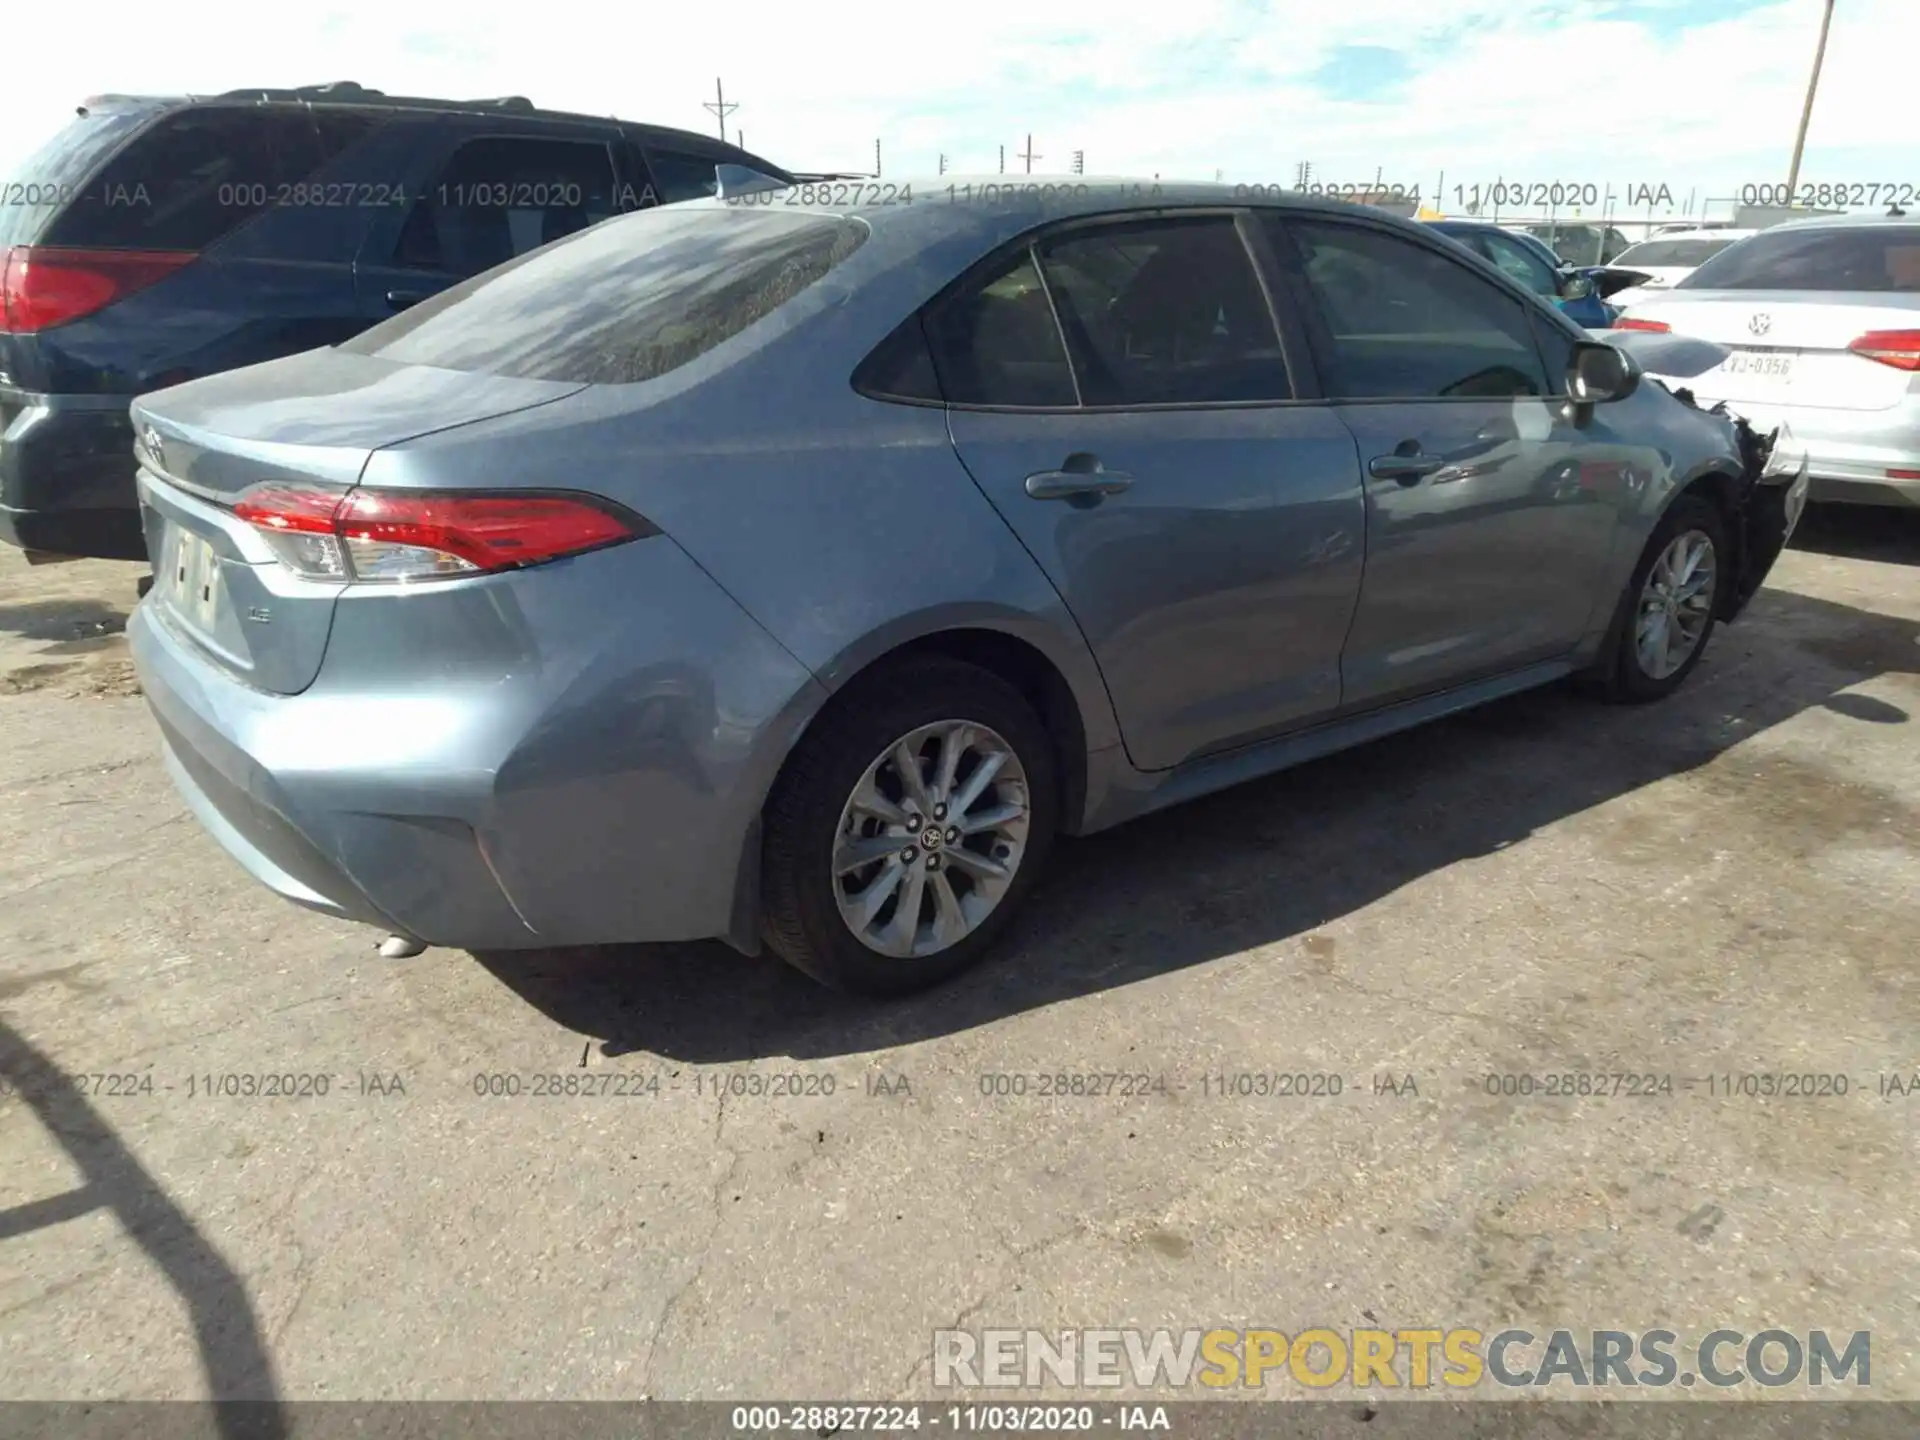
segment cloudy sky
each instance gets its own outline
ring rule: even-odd
[[[34,45],[0,90],[0,173],[12,173],[89,93],[200,92],[350,79],[392,92],[460,97],[523,93],[541,105],[714,130],[705,102],[721,76],[749,147],[794,169],[870,169],[877,136],[886,175],[995,169],[1004,143],[1010,171],[1031,132],[1037,173],[1064,173],[1080,149],[1090,172],[1289,183],[1304,160],[1321,180],[1419,183],[1424,191],[1501,180],[1670,186],[1679,200],[1784,177],[1819,25],[1822,0],[980,0],[914,7],[891,0],[636,5],[597,0],[427,0],[261,7],[255,0],[184,0],[167,7],[115,0],[86,10],[85,43]],[[1801,179],[1920,184],[1911,108],[1920,0],[1839,0]]]

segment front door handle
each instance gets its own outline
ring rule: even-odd
[[[1395,454],[1374,457],[1369,463],[1369,473],[1376,479],[1392,479],[1404,486],[1416,485],[1419,480],[1441,469],[1447,462],[1441,457],[1416,454]]]
[[[386,302],[393,310],[403,310],[428,298],[432,292],[412,290],[392,290],[386,293]]]
[[[1029,497],[1040,500],[1065,499],[1114,495],[1124,492],[1134,483],[1131,474],[1106,469],[1090,457],[1085,465],[1074,465],[1082,457],[1076,456],[1069,459],[1069,468],[1039,472],[1025,477],[1024,488]]]

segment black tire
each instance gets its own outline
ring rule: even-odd
[[[1665,698],[1679,688],[1699,663],[1712,638],[1727,586],[1733,582],[1730,570],[1732,559],[1725,518],[1719,508],[1701,495],[1689,494],[1675,500],[1653,531],[1619,601],[1599,665],[1587,677],[1590,689],[1611,703],[1644,703]],[[1713,592],[1706,626],[1689,657],[1669,675],[1655,678],[1641,664],[1636,646],[1637,606],[1648,576],[1661,554],[1674,539],[1688,530],[1702,531],[1712,542],[1714,566]]]
[[[1019,691],[990,671],[942,656],[919,656],[892,663],[853,682],[829,703],[788,758],[764,809],[762,868],[762,934],[772,950],[790,964],[832,988],[868,995],[901,995],[929,987],[977,963],[991,949],[1035,883],[1057,832],[1059,804],[1056,758],[1047,731]],[[832,859],[843,808],[868,768],[886,747],[918,728],[945,720],[962,720],[989,727],[1009,744],[1027,777],[1029,813],[1025,852],[1005,894],[973,931],[948,949],[909,959],[886,955],[865,946],[843,919],[835,899]]]

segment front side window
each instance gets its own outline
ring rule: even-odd
[[[697,358],[792,300],[858,249],[869,232],[863,221],[745,207],[651,207],[471,278],[362,333],[338,348],[404,363],[530,379],[603,384],[632,383],[661,376]]]
[[[1046,278],[1066,332],[1085,405],[1113,407],[1284,400],[1293,394],[1272,315],[1251,258],[1230,215],[1085,226],[1053,235],[1039,247]]]
[[[610,151],[604,143],[522,137],[487,137],[464,142],[413,205],[400,235],[393,260],[401,267],[470,277],[620,212]]]
[[[1541,396],[1552,393],[1535,342],[1527,303],[1515,299],[1459,263],[1407,239],[1360,226],[1321,222],[1274,223],[1283,225],[1297,250],[1301,276],[1321,320],[1315,346],[1327,395],[1339,399],[1427,399]]]

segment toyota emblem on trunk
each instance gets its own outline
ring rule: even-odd
[[[1764,313],[1756,313],[1749,319],[1748,326],[1751,333],[1756,336],[1766,335],[1770,329],[1771,322],[1770,316]]]

